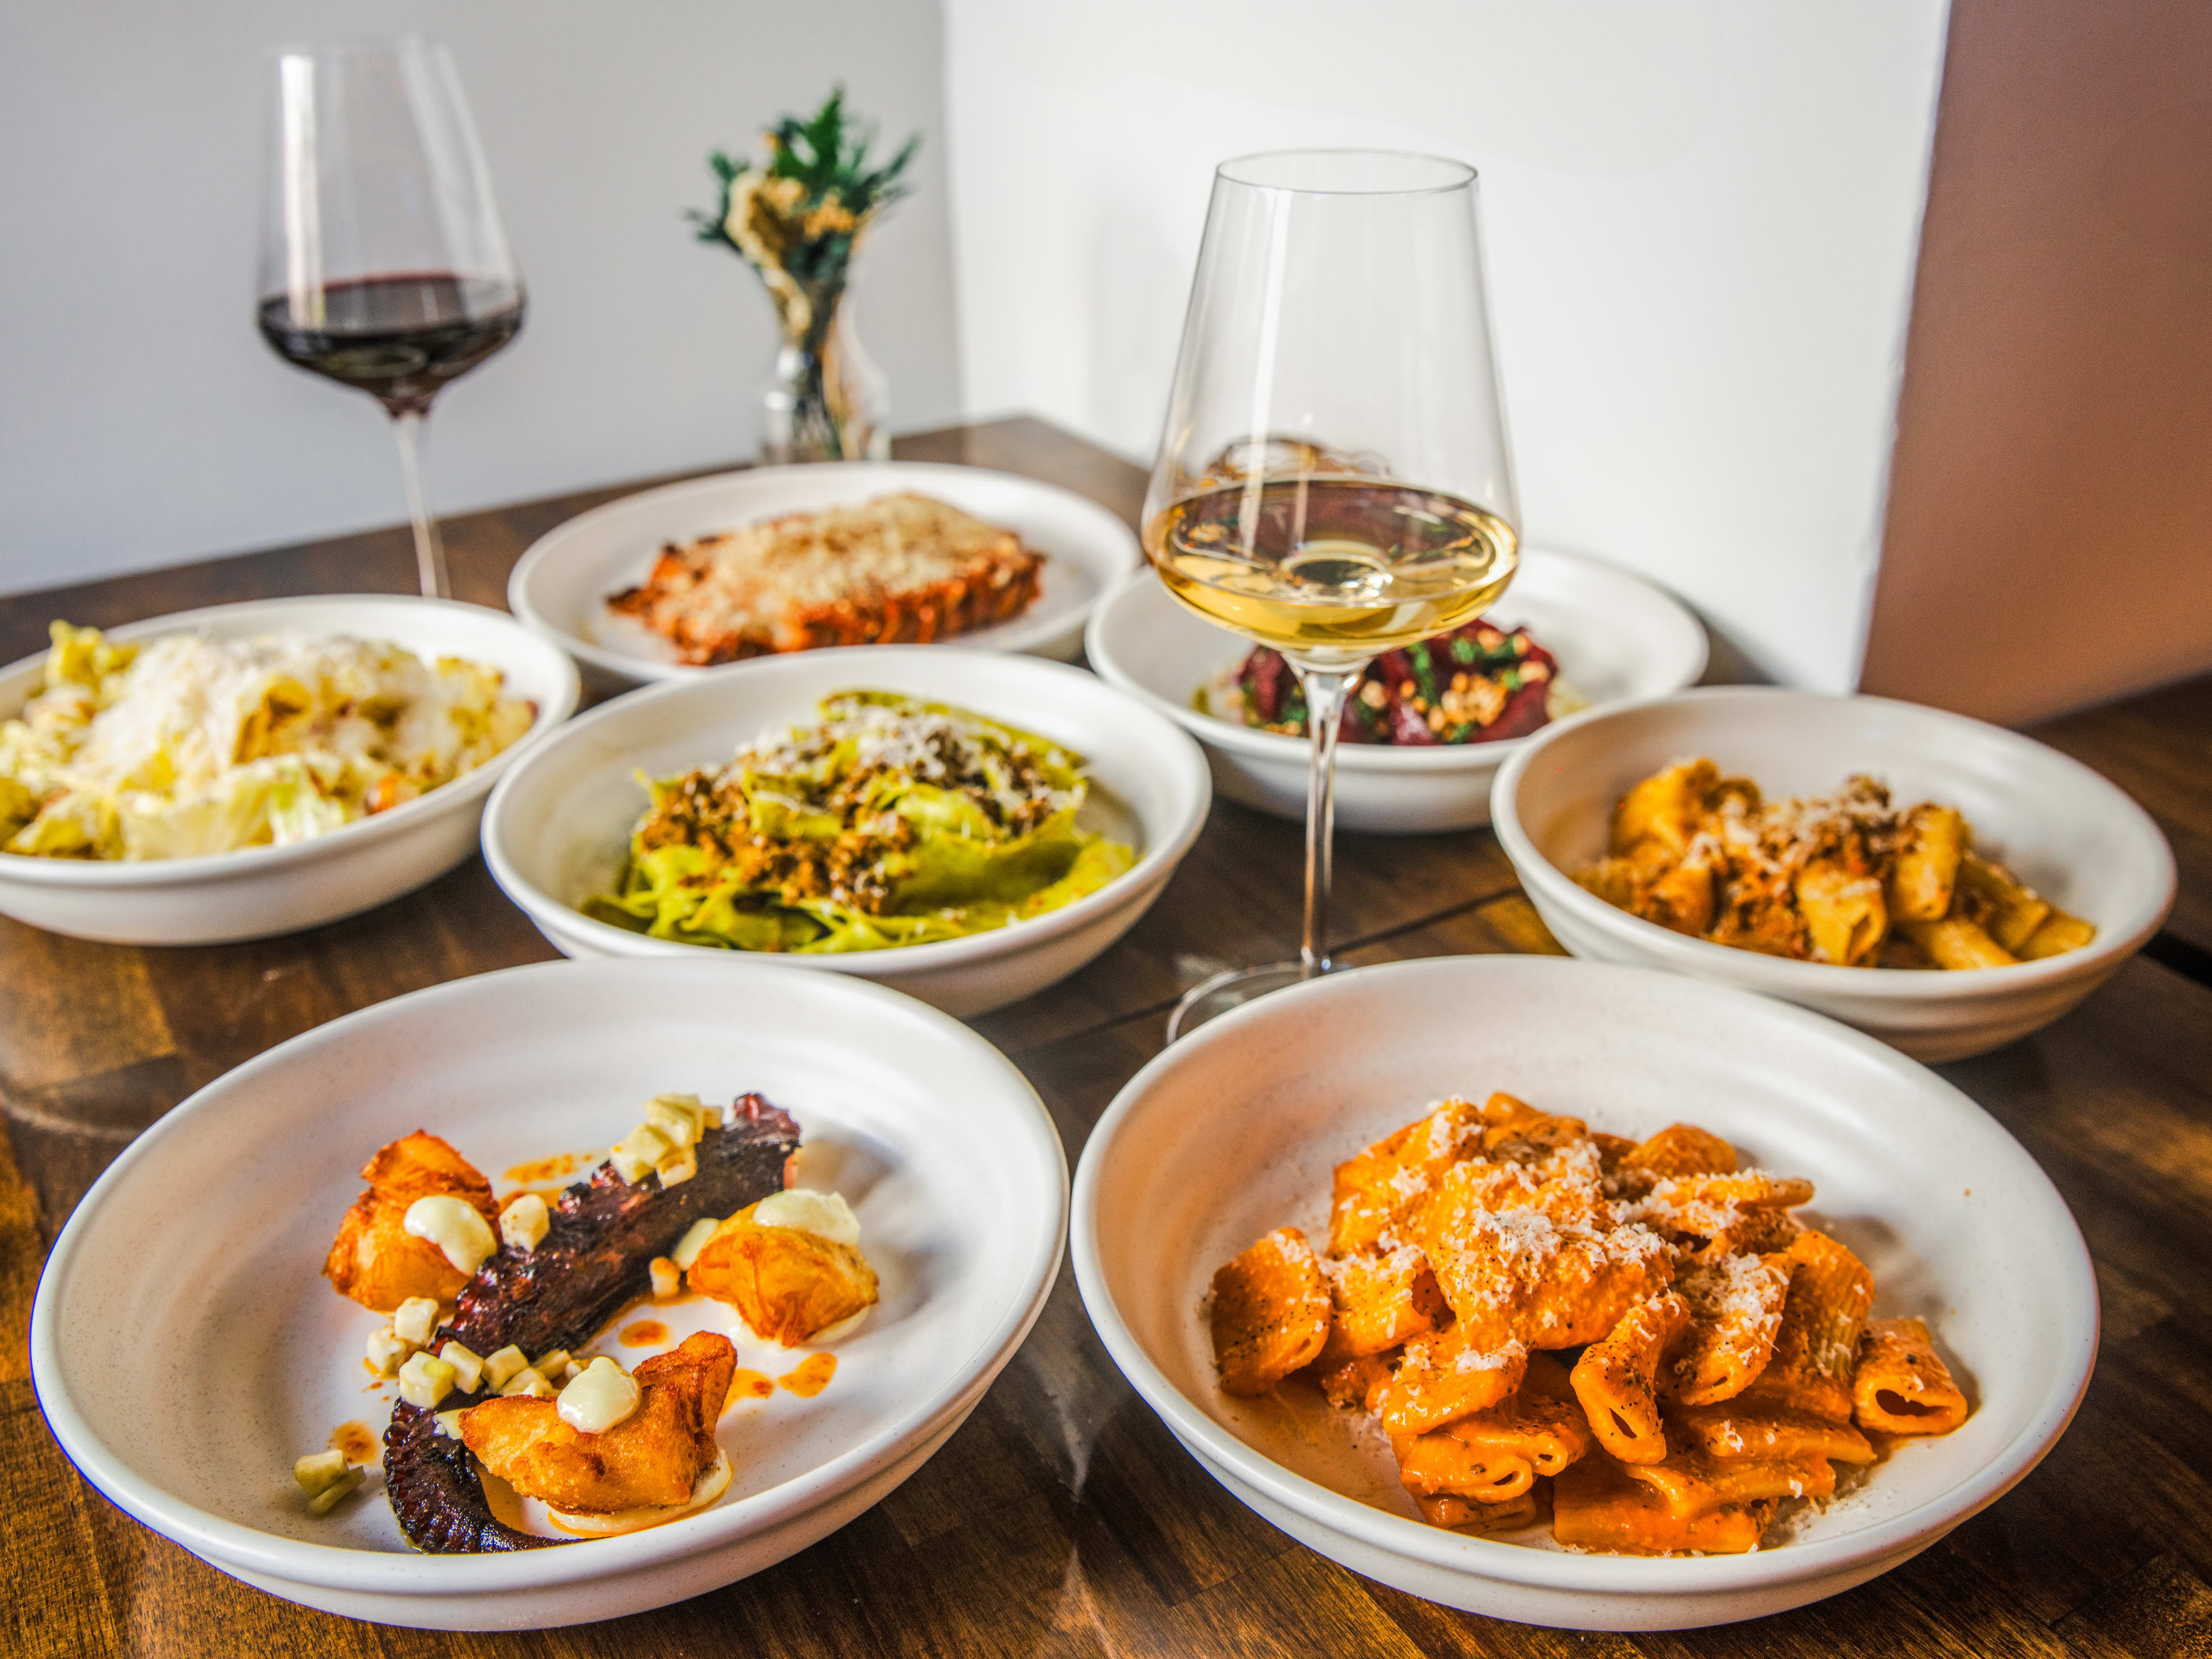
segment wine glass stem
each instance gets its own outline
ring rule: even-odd
[[[426,412],[411,410],[393,415],[392,421],[410,513],[422,595],[441,599],[451,598],[445,555],[437,524],[429,513],[421,454],[421,435],[427,419]]]
[[[1301,966],[1305,978],[1328,971],[1327,921],[1331,884],[1335,751],[1346,698],[1360,670],[1309,668],[1293,664],[1307,704],[1310,754],[1306,830],[1306,861]]]

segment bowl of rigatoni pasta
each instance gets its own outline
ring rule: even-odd
[[[2124,792],[2081,763],[2017,733],[1945,711],[1880,698],[1747,686],[1700,689],[1578,715],[1539,733],[1500,769],[1492,800],[1496,833],[1546,924],[1576,957],[1677,971],[1779,998],[1845,1021],[1927,1062],[1962,1059],[2010,1042],[2060,1018],[2107,980],[2155,933],[2174,900],[2174,860],[2155,822]]]

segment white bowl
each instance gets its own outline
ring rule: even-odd
[[[1035,658],[933,646],[864,646],[764,658],[629,695],[583,716],[515,769],[487,806],[483,842],[492,875],[550,941],[566,955],[761,962],[872,979],[960,1016],[980,1014],[1032,994],[1079,969],[1112,944],[1148,909],[1202,827],[1212,798],[1206,766],[1195,744],[1174,726],[1085,672]],[[1138,863],[1098,890],[1036,918],[966,938],[870,951],[764,957],[649,937],[584,916],[574,906],[611,887],[626,857],[630,832],[649,802],[637,774],[659,777],[727,760],[739,745],[769,732],[814,722],[823,697],[849,690],[889,690],[946,702],[1041,734],[1087,757],[1093,787],[1081,822],[1137,848]]]
[[[1252,728],[1197,711],[1192,699],[1202,685],[1249,652],[1250,643],[1180,605],[1148,568],[1130,576],[1101,603],[1086,633],[1087,658],[1100,675],[1183,726],[1204,743],[1218,789],[1227,798],[1295,821],[1304,817],[1309,760],[1308,740]],[[1656,695],[1690,685],[1705,672],[1708,647],[1702,626],[1681,604],[1651,584],[1610,565],[1559,553],[1531,551],[1506,594],[1488,613],[1508,625],[1522,625],[1558,659],[1563,678],[1594,705]],[[1480,826],[1489,821],[1491,785],[1498,769],[1528,738],[1455,746],[1415,747],[1342,744],[1337,748],[1336,823],[1345,829],[1387,833],[1433,832]]]
[[[537,720],[518,742],[482,766],[410,802],[306,842],[195,858],[125,862],[0,856],[0,913],[58,933],[131,945],[208,945],[292,932],[325,923],[384,903],[447,872],[473,852],[484,799],[498,776],[574,711],[580,691],[576,667],[565,653],[499,612],[469,604],[402,596],[362,595],[258,600],[179,613],[106,630],[114,640],[138,641],[191,630],[231,640],[276,632],[336,633],[393,641],[421,656],[456,655],[500,668],[508,691],[537,705]],[[40,685],[45,653],[0,670],[0,719],[14,718]]]
[[[1017,475],[943,464],[853,462],[758,468],[715,475],[641,492],[582,514],[538,538],[509,576],[508,602],[516,617],[574,655],[598,689],[612,690],[712,672],[676,661],[672,647],[636,622],[608,611],[607,596],[642,581],[664,544],[743,527],[779,514],[862,503],[907,490],[936,497],[994,525],[1013,530],[1045,557],[1039,597],[1022,616],[956,638],[962,646],[1072,659],[1096,599],[1142,560],[1136,537],[1117,516],[1082,495]]]
[[[843,1524],[902,1481],[958,1426],[1022,1341],[1053,1285],[1066,1236],[1066,1165],[1049,1117],[1012,1064],[958,1024],[909,1000],[847,979],[689,962],[534,965],[460,980],[386,1002],[303,1034],[224,1075],[143,1133],[93,1188],[64,1230],[42,1276],[31,1324],[33,1382],[52,1428],[78,1468],[125,1510],[224,1571],[277,1595],[351,1617],[421,1628],[482,1629],[555,1626],[616,1617],[699,1595],[772,1565]],[[327,1520],[308,1516],[290,1478],[291,1463],[347,1419],[381,1430],[390,1392],[365,1393],[359,1351],[377,1318],[331,1292],[318,1269],[369,1152],[419,1127],[445,1136],[489,1175],[524,1160],[609,1143],[657,1091],[691,1091],[720,1102],[756,1090],[796,1116],[805,1135],[799,1182],[842,1191],[855,1206],[884,1298],[857,1334],[834,1346],[839,1366],[825,1392],[806,1402],[784,1393],[724,1416],[719,1437],[738,1474],[710,1510],[645,1533],[516,1555],[423,1556],[406,1547],[377,1482]],[[691,1328],[731,1333],[743,1365],[778,1375],[798,1356],[755,1338],[718,1304],[682,1303],[654,1310],[676,1341]],[[635,1364],[643,1351],[597,1344]]]
[[[2079,1004],[2154,933],[2174,900],[2172,853],[2154,820],[2124,793],[2081,763],[2018,734],[1950,713],[1894,701],[1764,688],[1708,688],[1626,708],[1590,712],[1537,734],[1498,774],[1492,811],[1498,837],[1533,902],[1559,941],[1576,956],[1692,974],[1800,1004],[1842,1020],[1931,1064],[1981,1054],[2039,1029]],[[1678,758],[1710,756],[1724,772],[1751,777],[1773,799],[1829,793],[1859,772],[1886,781],[1900,803],[1931,800],[1959,807],[1973,828],[1975,843],[2055,903],[2096,925],[2098,935],[2088,947],[2037,962],[1974,971],[1869,969],[1777,958],[1676,933],[1615,908],[1577,885],[1567,872],[1603,854],[1612,807],[1632,784]]]
[[[2099,1312],[2093,1267],[2064,1202],[2023,1148],[1956,1089],[1882,1045],[1806,1012],[1690,979],[1553,958],[1460,957],[1352,970],[1259,999],[1171,1046],[1124,1087],[1093,1131],[1078,1169],[1071,1244],[1081,1296],[1111,1357],[1200,1463],[1257,1513],[1334,1561],[1408,1593],[1498,1618],[1591,1630],[1679,1628],[1759,1617],[1835,1594],[1905,1560],[2009,1490],[2057,1442],[2084,1392],[2095,1357]],[[1796,1517],[1789,1539],[1745,1556],[1636,1558],[1560,1551],[1540,1524],[1506,1538],[1468,1536],[1420,1523],[1382,1444],[1354,1443],[1346,1420],[1318,1401],[1235,1400],[1218,1389],[1200,1303],[1214,1268],[1277,1224],[1325,1232],[1333,1166],[1445,1097],[1499,1091],[1632,1137],[1684,1120],[1726,1136],[1751,1163],[1814,1180],[1813,1213],[1869,1263],[1878,1315],[1927,1316],[1976,1409],[1953,1436],[1902,1443],[1845,1499]]]

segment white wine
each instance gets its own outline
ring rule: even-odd
[[[1504,592],[1517,567],[1517,532],[1492,512],[1453,495],[1370,477],[1324,476],[1247,482],[1195,494],[1165,508],[1145,528],[1146,551],[1171,592],[1193,609],[1310,667],[1353,667],[1384,650],[1405,647],[1470,621]]]

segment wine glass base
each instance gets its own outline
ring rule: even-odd
[[[1311,978],[1327,968],[1309,970],[1302,962],[1293,961],[1255,967],[1228,970],[1205,980],[1183,995],[1167,1021],[1166,1042],[1170,1044],[1201,1024],[1260,997]]]

